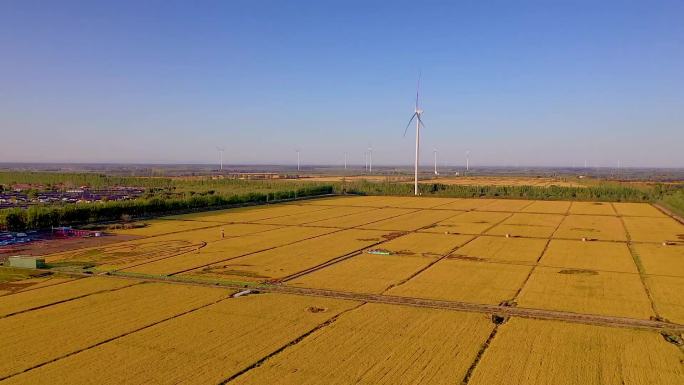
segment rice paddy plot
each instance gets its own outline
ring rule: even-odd
[[[632,245],[639,258],[646,274],[683,277],[684,279],[684,244],[669,245],[655,244],[636,243]]]
[[[56,275],[52,274],[47,276],[41,276],[29,278],[25,278],[21,277],[16,280],[0,280],[0,297],[11,294],[20,292],[33,290],[38,288],[51,286],[53,285],[71,281],[75,279],[73,277]],[[6,268],[0,268],[0,275],[4,275],[5,271],[3,270],[9,270]]]
[[[184,240],[161,240],[151,239],[146,242],[140,243],[117,243],[100,247],[70,251],[51,255],[46,258],[46,263],[55,265],[62,264],[93,266],[97,266],[102,270],[113,270],[118,266],[122,266],[150,261],[196,250],[203,245],[201,242],[192,242]]]
[[[300,214],[296,214],[257,221],[255,223],[271,224],[278,225],[298,225],[312,223],[319,221],[341,217],[352,214],[361,213],[371,210],[375,210],[375,208],[355,207],[331,207],[324,210],[310,211],[304,212]]]
[[[293,274],[312,268],[336,258],[356,251],[382,241],[387,232],[351,229],[325,235],[315,238],[245,256],[205,267],[186,274],[206,279],[217,278],[223,280],[246,282],[264,281],[268,280],[281,279]]]
[[[562,215],[550,214],[515,213],[500,224],[491,229],[486,232],[487,234],[502,235],[510,234],[511,236],[538,237],[547,238],[551,236],[564,217]]]
[[[613,208],[611,204],[607,202],[572,202],[569,213],[571,214],[594,215],[609,215],[613,216],[617,214],[616,213]]]
[[[391,206],[401,208],[411,208],[422,209],[439,208],[441,209],[443,205],[447,204],[455,200],[451,198],[429,197],[397,197],[391,199]]]
[[[437,209],[462,210],[466,211],[471,210],[482,208],[494,202],[493,200],[487,199],[462,199],[453,199],[448,203],[435,207]]]
[[[514,212],[518,212],[531,205],[534,202],[527,200],[501,199],[495,199],[492,203],[481,208],[476,210],[487,211],[493,211]]]
[[[392,203],[397,197],[379,196],[343,196],[341,197],[330,197],[300,202],[304,205],[329,206],[351,206],[374,207],[378,208],[387,207],[392,207]]]
[[[563,221],[553,235],[553,238],[580,239],[585,238],[588,240],[601,240],[626,241],[627,237],[623,225],[618,217],[589,215],[568,215]]]
[[[373,248],[377,248],[388,251],[394,254],[414,254],[432,256],[437,256],[446,255],[455,248],[459,247],[473,238],[473,236],[467,235],[417,232],[408,234],[389,240]]]
[[[218,300],[228,295],[228,291],[221,289],[165,284],[141,284],[119,290],[94,295],[1,319],[0,320],[0,342],[12,349],[4,349],[0,363],[0,378],[12,375],[97,344]],[[27,325],[35,326],[27,330]]]
[[[176,219],[223,223],[244,222],[252,222],[272,218],[327,209],[327,207],[308,205],[284,204],[277,204],[273,205],[265,205],[245,207],[214,211],[180,215],[166,217],[166,219]]]
[[[549,244],[547,249],[540,261],[540,265],[544,265],[548,267],[602,271],[623,272],[637,274],[638,271],[628,247],[625,243],[607,242],[585,242],[573,240],[552,240]]]
[[[312,297],[266,294],[261,294],[223,301],[159,324],[19,375],[9,380],[7,384],[89,384],[106,385],[123,384],[216,384],[228,378],[345,310],[358,304],[354,302]]]
[[[453,252],[449,258],[459,258],[469,260],[481,260],[535,263],[541,255],[547,242],[543,239],[517,238],[511,238],[488,236],[480,236],[471,242]]]
[[[618,215],[627,216],[633,216],[656,217],[666,217],[666,215],[659,210],[653,206],[647,203],[632,203],[616,202],[612,204]]]
[[[656,309],[661,316],[673,322],[684,324],[684,296],[681,294],[684,293],[684,278],[678,277],[654,276],[646,276],[645,280],[655,304]]]
[[[187,220],[156,219],[152,220],[149,220],[136,223],[144,227],[131,228],[129,229],[117,229],[111,232],[118,234],[142,236],[146,237],[178,232],[202,228],[213,227],[220,225],[220,224],[213,222],[206,222]]]
[[[247,234],[254,234],[279,228],[277,226],[267,225],[239,224],[227,225],[210,229],[193,230],[175,234],[167,234],[156,237],[112,244],[101,247],[77,250],[52,255],[46,258],[47,263],[79,263],[89,265],[95,265],[98,271],[109,271],[119,269],[123,269],[140,264],[196,252],[202,248],[209,242],[209,244],[227,242],[233,237],[238,237]],[[221,231],[227,239],[222,238]]]
[[[654,332],[551,321],[513,318],[508,322],[502,325],[470,378],[469,385],[516,385],[539,384],[570,385],[668,385],[684,383],[684,353],[676,346],[667,342],[659,333]]]
[[[522,307],[545,309],[582,313],[648,319],[655,316],[643,285],[638,274],[606,272],[600,272],[592,270],[553,268],[538,266],[533,272],[519,296],[518,305]]]
[[[623,217],[626,229],[629,233],[632,240],[640,242],[665,242],[669,241],[680,242],[684,242],[684,225],[669,217],[663,218],[629,217]]]
[[[390,295],[457,301],[475,303],[498,304],[504,301],[512,299],[528,275],[532,267],[521,265],[502,264],[452,259],[443,259],[401,285],[394,287],[386,293]]]
[[[139,282],[125,279],[94,277],[89,277],[65,282],[55,286],[50,286],[22,292],[0,297],[0,317],[41,307],[56,303],[65,301],[99,292],[118,289],[138,283]]]
[[[459,212],[447,210],[430,210],[426,209],[417,212],[409,213],[403,215],[364,225],[359,228],[381,230],[398,231],[412,231],[417,230],[423,227],[429,226],[458,214]]]
[[[332,324],[315,332],[303,340],[242,375],[232,382],[236,384],[325,384],[329,385],[364,384],[372,385],[391,384],[458,384],[494,326],[486,315],[378,304],[366,304],[342,316]]]
[[[563,214],[567,212],[570,207],[571,202],[565,201],[535,201],[528,206],[524,207],[520,212],[538,213]]]
[[[393,217],[419,211],[414,209],[386,208],[362,212],[337,218],[333,218],[312,223],[308,226],[332,227],[339,228],[348,228],[361,226]]]
[[[229,238],[219,242],[212,243],[203,248],[191,252],[162,259],[128,268],[123,271],[132,273],[158,275],[168,275],[202,267],[247,254],[261,251],[319,236],[337,231],[337,229],[309,227],[286,227],[270,231],[233,238]]]
[[[324,289],[351,292],[380,294],[390,287],[395,285],[407,279],[436,260],[436,257],[429,257],[413,255],[383,255],[361,254],[307,274],[286,283],[290,286]]]
[[[510,213],[492,212],[472,212],[472,211],[456,215],[450,218],[437,223],[433,227],[420,230],[426,232],[461,234],[480,234],[511,215]]]

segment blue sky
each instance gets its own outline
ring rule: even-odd
[[[684,1],[619,1],[446,1],[442,2],[320,1],[301,2],[265,1],[94,1],[72,2],[4,1],[0,3],[0,161],[147,162],[216,162],[216,146],[226,146],[225,163],[293,163],[300,147],[304,163],[341,164],[346,151],[351,162],[361,163],[363,150],[371,144],[377,164],[411,164],[413,136],[401,137],[412,111],[417,75],[422,70],[422,105],[425,110],[422,161],[429,164],[433,148],[438,147],[441,164],[463,164],[465,151],[470,148],[473,165],[581,165],[586,158],[590,165],[615,166],[619,158],[624,166],[684,166]]]

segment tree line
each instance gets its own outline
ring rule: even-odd
[[[75,225],[120,220],[123,215],[138,218],[189,211],[214,209],[246,204],[257,204],[296,198],[322,195],[334,193],[331,185],[326,186],[316,186],[264,193],[256,192],[228,195],[207,194],[203,195],[194,195],[168,199],[157,197],[124,201],[115,201],[91,203],[56,205],[40,205],[32,206],[27,209],[10,209],[0,211],[0,227],[10,231],[22,231],[28,229],[42,229],[58,226]]]

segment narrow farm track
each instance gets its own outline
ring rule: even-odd
[[[661,331],[684,332],[684,325],[670,322],[622,317],[587,314],[530,308],[516,307],[442,300],[395,296],[382,294],[368,294],[320,289],[304,288],[280,285],[255,284],[251,285],[234,283],[201,282],[175,277],[142,277],[138,275],[127,275],[122,272],[111,275],[117,277],[125,277],[148,281],[195,285],[199,286],[222,287],[238,290],[250,289],[254,291],[261,292],[323,297],[373,303],[378,303],[450,310],[474,312],[495,315],[550,320],[555,320],[594,325]]]

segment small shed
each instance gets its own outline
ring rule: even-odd
[[[10,256],[8,259],[8,267],[25,268],[30,268],[34,269],[39,268],[45,268],[45,259],[40,257],[20,255],[21,256]]]

